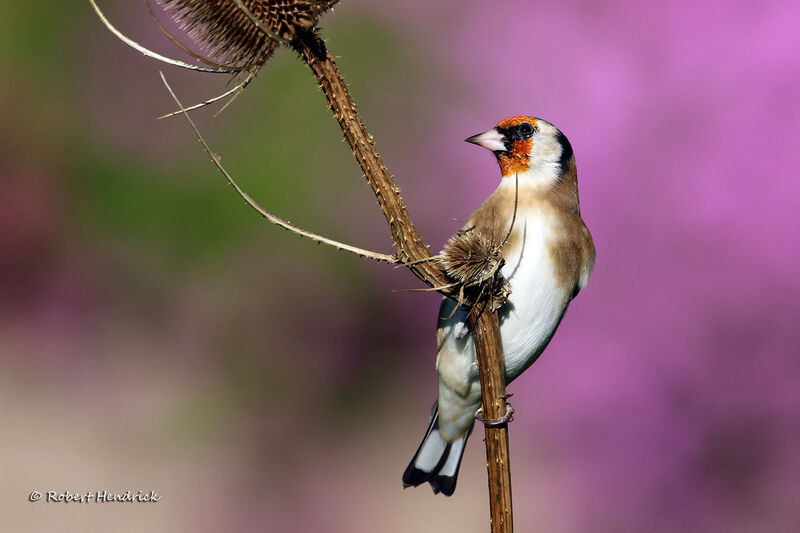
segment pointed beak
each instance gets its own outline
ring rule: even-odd
[[[506,143],[506,137],[495,128],[488,131],[465,139],[466,142],[472,143],[490,150],[494,152],[507,150]]]

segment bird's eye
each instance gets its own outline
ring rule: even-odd
[[[533,127],[528,123],[524,123],[519,126],[519,132],[523,135],[528,136],[532,134],[533,132]]]

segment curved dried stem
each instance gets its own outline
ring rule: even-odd
[[[224,93],[212,98],[206,100],[200,103],[181,109],[172,112],[158,117],[159,120],[182,114],[185,112],[192,111],[220,101],[233,94],[233,97],[213,116],[216,116],[224,110],[249,84],[253,80],[259,71],[253,69],[243,81]]]
[[[223,112],[242,94],[244,90],[250,82],[257,74],[260,67],[255,71],[242,83],[238,86],[229,100],[222,105],[222,107],[212,116],[215,118]]]
[[[409,267],[428,262],[433,261],[437,261],[441,259],[441,255],[436,254],[438,255],[434,255],[416,260],[403,262],[398,264],[395,268],[404,267]]]
[[[390,255],[371,251],[330,239],[302,229],[279,217],[270,213],[260,206],[254,199],[244,192],[233,178],[221,164],[219,156],[215,154],[205,140],[194,122],[168,83],[163,73],[159,73],[165,86],[187,120],[205,151],[211,158],[215,166],[225,177],[228,182],[246,203],[270,222],[296,234],[309,239],[320,244],[331,246],[341,251],[345,251],[363,257],[383,262],[396,263],[396,258]]]
[[[140,52],[146,56],[155,59],[164,63],[190,70],[203,72],[218,73],[224,73],[228,74],[237,72],[234,70],[209,66],[205,67],[191,64],[178,60],[167,57],[152,51],[126,36],[113,26],[98,6],[96,0],[88,0],[103,24],[116,36],[126,44]]]
[[[458,281],[446,285],[431,287],[416,288],[406,289],[394,289],[393,292],[439,292],[445,290],[451,289],[456,287],[463,286],[462,282]],[[401,264],[397,266],[408,266],[405,264]]]

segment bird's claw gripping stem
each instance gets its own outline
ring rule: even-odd
[[[509,422],[513,421],[514,409],[510,403],[506,402],[506,413],[498,418],[492,419],[488,419],[483,416],[483,409],[479,408],[474,415],[476,419],[487,427],[496,427],[508,424]],[[513,393],[507,393],[502,398],[505,399],[511,397]]]

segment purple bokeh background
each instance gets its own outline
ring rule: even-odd
[[[639,2],[368,2],[345,0],[323,24],[362,110],[425,238],[437,248],[493,189],[499,176],[491,156],[460,141],[509,115],[532,114],[556,123],[570,139],[577,156],[583,216],[594,236],[599,256],[588,288],[575,300],[547,353],[511,387],[518,416],[511,429],[516,524],[519,531],[598,532],[794,532],[800,530],[800,385],[799,176],[800,6],[795,2],[679,2],[658,7]],[[480,438],[472,437],[455,497],[435,497],[426,489],[401,491],[399,477],[421,434],[435,389],[433,338],[437,296],[391,292],[415,286],[408,274],[309,247],[257,221],[221,186],[182,123],[151,120],[170,105],[155,77],[156,66],[114,42],[85,8],[68,8],[63,36],[68,52],[81,56],[72,78],[46,78],[31,69],[0,86],[8,107],[0,140],[0,289],[0,361],[5,484],[0,510],[16,528],[113,529],[120,523],[156,531],[381,531],[486,530],[485,474]],[[294,149],[313,123],[314,152],[287,162],[285,188],[261,189],[264,205],[360,245],[388,250],[387,230],[307,75],[284,50],[233,108],[216,121],[200,120],[231,169],[242,175]],[[70,137],[77,131],[91,150],[110,154],[101,175],[115,176],[128,167],[154,174],[129,178],[137,191],[177,189],[179,202],[160,207],[140,198],[133,215],[110,208],[92,216],[115,196],[92,196]],[[152,484],[166,499],[155,508],[64,507],[24,501],[31,489],[149,489]],[[156,212],[208,208],[233,213],[226,238],[175,259],[184,234],[170,231],[181,219],[166,218],[149,233],[141,229]],[[110,9],[125,28],[145,39],[157,36],[141,6]],[[188,101],[214,94],[207,81],[170,72]],[[55,70],[61,53],[38,59]],[[308,93],[292,92],[295,81],[312,86]],[[211,204],[205,190],[229,203]],[[131,228],[116,223],[132,216]]]

